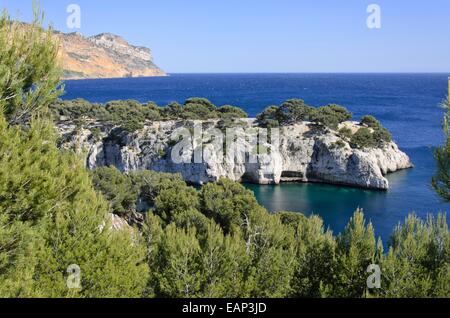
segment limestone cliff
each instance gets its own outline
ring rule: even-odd
[[[131,77],[164,76],[167,74],[154,64],[152,55],[150,49],[131,45],[122,38],[116,35],[105,33],[90,37],[85,37],[78,33],[70,33],[68,34],[56,32],[60,45],[59,57],[64,71],[64,79],[110,78]]]
[[[176,163],[171,155],[175,144],[172,139],[175,131],[181,127],[192,126],[193,122],[173,121],[148,122],[142,130],[134,133],[127,133],[116,127],[94,122],[88,123],[85,128],[76,130],[75,125],[69,122],[60,122],[57,126],[62,137],[62,147],[74,149],[86,155],[86,166],[91,169],[100,166],[115,166],[125,173],[137,170],[147,169],[163,172],[180,173],[186,181],[197,184],[203,184],[224,177],[236,181],[242,181],[263,184],[277,184],[281,182],[318,182],[384,190],[390,188],[385,174],[412,167],[410,160],[393,142],[387,143],[381,147],[361,150],[351,148],[348,142],[334,131],[306,122],[284,127],[279,131],[279,143],[276,147],[268,143],[262,146],[266,147],[266,151],[259,150],[253,154],[257,160],[252,163],[248,161],[249,152],[245,153],[246,149],[251,149],[247,141],[236,143],[236,149],[241,150],[234,153],[216,151],[210,141],[203,139],[203,163],[193,163],[194,150],[198,147],[198,141],[189,142],[187,149],[183,155],[186,161],[182,163]],[[204,136],[217,128],[217,121],[203,121]],[[254,128],[254,120],[243,120],[245,128]],[[358,123],[348,122],[343,125],[357,129]],[[243,129],[241,133],[245,136],[248,130]]]

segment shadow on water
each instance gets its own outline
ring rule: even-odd
[[[284,211],[302,212],[307,215],[317,214],[322,217],[326,226],[330,227],[336,234],[343,230],[356,209],[362,208],[366,216],[374,225],[377,236],[381,236],[384,242],[387,242],[392,231],[398,223],[403,222],[406,216],[412,212],[423,218],[429,213],[445,212],[448,208],[448,204],[443,203],[434,193],[430,185],[430,178],[434,171],[434,163],[431,149],[424,147],[405,150],[415,164],[415,168],[390,174],[387,177],[390,183],[390,191],[377,191],[321,184],[288,183],[279,185],[256,185],[246,184],[245,186],[254,192],[259,202],[271,212]]]

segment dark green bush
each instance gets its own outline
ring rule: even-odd
[[[144,122],[139,120],[138,118],[128,118],[130,119],[125,119],[127,120],[117,122],[117,123],[122,126],[120,127],[124,130],[130,133],[132,133],[142,129],[144,126]]]
[[[248,114],[246,112],[239,108],[234,106],[228,105],[223,105],[225,106],[221,106],[217,111],[220,113],[220,117],[223,118],[236,118],[234,119],[247,118],[248,116]]]
[[[325,126],[332,129],[337,129],[339,124],[352,119],[352,114],[345,108],[341,106],[333,104],[329,104],[331,105],[324,106],[317,109],[312,113],[312,120]]]
[[[332,148],[341,149],[345,147],[346,146],[345,142],[341,140],[338,140],[332,144]]]
[[[109,112],[111,120],[115,123],[121,126],[125,122],[132,120],[136,122],[145,122],[145,117],[143,112],[142,105],[136,101],[132,100],[125,100],[123,101],[113,101],[109,102],[105,105],[105,109]]]
[[[203,98],[190,98],[182,105],[175,102],[171,103],[164,107],[159,107],[153,102],[142,104],[134,100],[126,100],[110,101],[104,105],[98,104],[93,104],[85,100],[80,99],[65,101],[58,100],[50,106],[51,112],[55,120],[60,120],[62,116],[72,121],[82,118],[90,119],[93,121],[109,122],[121,126],[125,131],[133,132],[143,127],[145,121],[174,120],[196,120],[223,119],[225,123],[231,123],[230,119],[246,118],[248,115],[242,109],[230,105],[226,105],[218,108],[208,100]]]
[[[342,128],[338,131],[340,137],[342,138],[346,138],[350,139],[353,135],[352,130],[348,128],[344,128],[346,127]]]
[[[287,124],[299,122],[304,121],[309,121],[312,119],[315,109],[305,104],[304,100],[298,99],[290,99],[282,104],[279,108],[277,114],[277,119],[283,124]]]
[[[183,111],[181,115],[181,118],[189,120],[198,120],[211,119],[215,119],[219,117],[219,115],[216,109],[212,110],[211,109],[211,108],[206,105],[202,104],[189,103],[184,106]]]
[[[361,120],[361,124],[374,129],[378,129],[382,127],[380,122],[373,116],[369,115],[365,115]]]
[[[79,118],[84,116],[90,118],[97,118],[102,121],[110,119],[110,115],[108,111],[101,105],[97,104],[93,104],[83,99],[74,99],[76,100],[63,101],[59,100],[49,106],[54,119],[59,120],[61,116],[67,117],[69,119]]]
[[[117,215],[124,216],[133,212],[136,208],[136,204],[138,200],[139,192],[137,188],[133,187],[132,180],[127,176],[123,174],[117,169],[113,167],[104,167],[96,169],[92,173],[94,186],[96,190],[101,192],[110,203],[112,207],[112,212]]]
[[[93,138],[95,142],[97,142],[101,140],[101,130],[99,128],[95,127],[96,128],[91,129],[92,138]]]
[[[374,137],[373,133],[368,128],[364,127],[358,130],[351,138],[350,143],[351,144],[353,148],[361,148],[359,149],[376,147],[377,146],[377,142]]]
[[[121,177],[119,172],[113,168],[102,168],[94,171],[96,187],[111,201],[115,211],[128,211],[136,202],[136,194],[149,205],[142,228],[142,236],[147,244],[147,261],[151,273],[148,283],[148,296],[169,297],[334,297],[449,297],[448,279],[450,271],[448,264],[450,241],[445,216],[441,215],[424,222],[413,216],[408,217],[404,225],[399,225],[392,237],[388,253],[383,253],[382,242],[376,240],[373,227],[360,210],[356,212],[342,233],[335,237],[325,226],[319,216],[307,217],[300,213],[289,212],[269,213],[259,205],[252,192],[235,182],[224,179],[203,186],[199,192],[185,184],[179,176],[148,171],[137,172]],[[367,266],[374,263],[379,264],[383,272],[381,289],[367,289]],[[361,128],[357,136],[368,135],[369,128]],[[186,282],[190,283],[189,290],[183,288]]]
[[[259,125],[259,126],[264,127],[278,127],[280,124],[279,119],[278,106],[269,106],[261,113],[256,118]]]
[[[373,137],[377,144],[381,145],[385,142],[391,142],[392,140],[392,136],[388,130],[382,126],[382,124],[374,117],[370,115],[365,115],[361,120],[361,124],[373,129]]]
[[[218,108],[210,100],[203,98],[189,98],[183,105],[173,102],[164,107],[159,107],[153,102],[142,104],[135,100],[122,100],[109,102],[104,105],[91,103],[82,99],[55,102],[50,108],[55,119],[60,121],[61,115],[72,121],[83,122],[80,126],[85,127],[90,119],[94,121],[110,122],[120,127],[127,132],[134,132],[143,128],[146,121],[173,120],[198,120],[219,119],[219,129],[244,125],[236,119],[245,118],[249,115],[236,106],[226,105]],[[260,127],[272,128],[304,121],[312,121],[331,129],[337,129],[339,124],[352,118],[352,114],[344,107],[332,104],[315,109],[307,105],[300,99],[289,99],[280,106],[270,106],[257,116],[257,122]],[[364,116],[361,122],[374,130],[373,139],[379,144],[393,140],[390,134],[373,116]],[[340,137],[351,138],[351,131],[342,128],[339,132]],[[362,131],[355,139],[359,145],[360,138],[365,139]],[[373,141],[367,142],[362,142],[362,145],[371,145]]]
[[[332,129],[337,129],[339,124],[349,120],[352,118],[352,114],[345,108],[341,106],[333,104],[321,107],[316,109],[305,104],[303,100],[297,99],[291,99],[282,104],[280,107],[276,106],[270,106],[257,116],[257,122],[262,127],[276,127],[280,125],[287,125],[305,121],[312,121]]]
[[[196,97],[194,98],[190,98],[186,100],[184,105],[186,106],[193,105],[198,105],[203,107],[211,112],[215,112],[217,108],[216,107],[212,102],[205,98],[200,98]]]
[[[392,140],[392,136],[391,134],[386,128],[382,127],[376,130],[375,130],[373,134],[376,141],[380,144],[381,144],[384,142],[391,142]]]
[[[174,102],[170,103],[161,109],[162,116],[166,119],[180,119],[183,111],[183,107],[178,103],[177,102]]]
[[[166,189],[176,189],[182,193],[187,187],[186,183],[182,180],[180,176],[175,174],[159,173],[147,170],[133,172],[127,175],[121,173],[116,167],[101,167],[92,171],[92,175],[95,189],[103,194],[110,202],[112,206],[113,213],[123,216],[136,212],[139,200],[143,201],[150,209],[155,205],[156,199],[161,192]],[[137,211],[140,212],[148,212],[146,211]]]

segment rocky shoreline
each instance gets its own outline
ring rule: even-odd
[[[192,121],[165,121],[147,122],[141,130],[129,133],[116,126],[93,121],[86,124],[81,128],[70,122],[58,122],[57,128],[61,136],[61,147],[83,153],[86,159],[86,166],[90,169],[103,166],[114,166],[124,173],[146,169],[160,172],[179,173],[185,181],[199,185],[225,178],[235,181],[262,184],[278,184],[282,182],[316,182],[372,189],[385,190],[389,189],[389,183],[385,175],[396,171],[413,167],[409,157],[393,142],[387,142],[378,147],[361,149],[355,149],[350,146],[349,141],[339,135],[336,131],[308,122],[303,122],[279,128],[279,144],[275,147],[268,143],[263,145],[268,151],[253,154],[256,161],[248,162],[249,153],[244,152],[251,147],[245,137],[249,129],[255,129],[255,119],[244,119],[239,121],[240,134],[244,136],[243,142],[236,144],[238,151],[232,154],[224,152],[223,154],[212,148],[211,141],[203,140],[203,157],[201,163],[195,163],[192,159],[197,145],[194,140],[189,144],[182,163],[174,162],[171,155],[174,147],[173,134],[178,129],[200,123],[204,130],[204,135],[218,130],[218,120]],[[357,130],[360,124],[353,122],[345,122],[339,126]]]
[[[164,76],[168,75],[154,63],[151,50],[145,47],[131,45],[126,40],[119,36],[109,33],[105,33],[90,37],[86,37],[79,33],[67,33],[56,32],[55,34],[60,44],[59,58],[64,70],[64,80],[92,79],[107,78],[142,77]]]

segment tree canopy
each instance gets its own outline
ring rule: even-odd
[[[35,8],[34,19],[31,24],[25,24],[12,20],[5,11],[0,16],[0,108],[7,122],[11,124],[23,124],[39,111],[44,111],[63,91],[59,88],[61,71],[56,58],[58,51],[58,45],[55,41],[52,28],[45,30],[42,25],[41,13]]]
[[[326,228],[320,218],[295,212],[269,213],[243,185],[224,179],[206,185],[199,189],[189,186],[179,176],[148,171],[135,172],[125,175],[111,167],[103,167],[91,172],[87,171],[81,158],[73,152],[58,149],[56,131],[45,109],[59,95],[56,56],[56,45],[38,21],[25,29],[4,15],[0,20],[0,211],[0,297],[322,297],[450,297],[450,232],[444,215],[421,220],[412,214],[394,230],[386,253],[371,224],[366,220],[362,211],[356,211],[343,232],[336,236]],[[133,101],[112,102],[102,106],[80,100],[63,103],[63,107],[52,108],[52,114],[72,118],[86,117],[118,122],[133,130],[144,120],[170,117],[174,118],[212,116],[219,118],[239,117],[244,114],[233,106],[216,107],[206,99],[194,98],[186,101],[185,105],[171,104],[162,110],[152,103],[143,105]],[[313,110],[299,100],[291,100],[282,105],[269,108],[258,119],[268,125],[308,119],[330,128],[350,118],[351,114],[340,106],[332,105]],[[448,144],[437,152],[439,171],[434,186],[447,194],[446,174],[448,170]],[[367,267],[375,264],[381,267],[381,289],[372,289],[367,286]],[[363,118],[361,132],[368,139],[382,128],[373,118]],[[127,215],[143,212],[141,223],[135,225]],[[119,228],[112,223],[112,215],[126,219]]]
[[[449,129],[450,107],[448,100],[442,103],[447,112],[444,116],[443,125],[443,129],[445,140],[444,144],[436,149],[434,153],[435,159],[437,166],[437,170],[432,180],[432,185],[438,195],[446,201],[450,201],[450,133]]]
[[[0,20],[0,106],[3,111],[0,118],[0,297],[136,297],[142,295],[148,273],[148,266],[145,261],[145,250],[140,238],[134,229],[126,228],[116,231],[111,228],[109,206],[106,200],[94,190],[90,176],[81,158],[73,153],[59,150],[56,145],[57,137],[53,125],[44,115],[48,104],[57,96],[59,79],[56,64],[56,45],[52,40],[51,31],[44,31],[37,19],[32,25],[24,26],[10,20],[5,14]],[[77,274],[74,285],[67,283]]]

